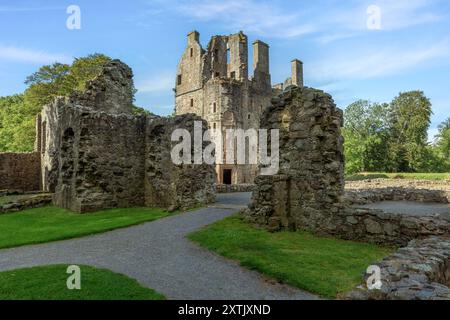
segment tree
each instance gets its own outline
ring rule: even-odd
[[[25,92],[25,99],[27,103],[33,106],[43,106],[53,101],[56,96],[68,96],[76,91],[84,91],[86,81],[91,80],[100,73],[103,66],[112,59],[104,55],[95,53],[81,58],[76,58],[72,65],[56,63],[52,65],[48,65],[41,67],[38,71],[27,77],[25,84],[30,85]]]
[[[345,121],[343,132],[345,140],[346,170],[350,173],[362,171],[385,171],[388,166],[388,157],[389,151],[388,147],[389,133],[389,127],[388,122],[390,109],[388,104],[384,104],[372,103],[366,100],[359,100],[347,107],[344,115]]]
[[[394,169],[397,171],[419,171],[424,170],[423,163],[425,163],[428,134],[428,130],[431,122],[432,108],[429,100],[422,91],[412,91],[399,94],[391,103],[391,118],[393,145],[392,150],[399,153],[393,156],[396,160]]]
[[[40,108],[34,108],[26,103],[23,95],[13,95],[15,96],[4,97],[0,97],[0,152],[14,152],[33,151],[35,139],[35,119],[36,115],[40,110]]]
[[[436,137],[436,146],[438,155],[442,158],[442,160],[445,164],[445,170],[450,170],[450,117],[443,122],[437,127],[439,131]]]
[[[67,96],[76,91],[82,91],[86,82],[96,77],[107,62],[112,59],[102,54],[93,54],[86,57],[75,59],[72,65],[57,63],[50,65],[43,66],[36,72],[26,78],[25,83],[29,86],[23,94],[6,97],[0,97],[0,151],[4,152],[8,151],[13,152],[31,151],[34,149],[35,133],[35,117],[41,111],[43,106],[51,102],[56,96]]]

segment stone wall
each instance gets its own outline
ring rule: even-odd
[[[36,191],[40,190],[40,154],[37,152],[32,152],[28,153],[0,153],[0,190],[5,189],[9,189],[27,191]]]
[[[369,275],[366,275],[364,283],[357,289],[345,295],[343,299],[362,300],[450,300],[450,238],[440,237],[430,237],[426,239],[411,241],[408,246],[400,249],[395,253],[387,257],[381,262],[377,264],[381,269],[380,280],[382,285],[380,289],[368,289],[366,283]]]
[[[347,203],[352,204],[365,204],[383,201],[411,201],[429,203],[450,203],[450,191],[440,190],[419,189],[398,187],[391,187],[387,188],[361,189],[346,189],[346,193],[345,195]]]
[[[345,239],[397,245],[405,245],[412,239],[437,235],[450,236],[450,220],[443,216],[434,215],[422,216],[412,216],[396,214],[373,209],[352,207],[351,205],[386,200],[411,200],[448,202],[448,192],[441,190],[430,190],[397,188],[349,189],[344,195],[343,148],[343,139],[340,132],[342,121],[342,112],[336,108],[330,96],[320,91],[308,88],[290,87],[278,96],[272,99],[273,106],[262,116],[262,128],[280,129],[280,169],[278,174],[273,176],[260,176],[255,179],[256,187],[251,204],[244,214],[246,220],[273,231],[284,229],[292,230],[303,229],[319,234],[335,236]]]
[[[15,212],[19,212],[23,210],[33,208],[45,206],[51,204],[52,200],[52,194],[42,193],[23,193],[15,191],[10,191],[8,192],[0,192],[0,198],[3,197],[3,198],[0,204],[0,214],[3,214]]]
[[[333,227],[323,226],[318,225],[314,231],[321,233],[333,235],[348,240],[352,240],[401,246],[405,246],[410,241],[417,238],[425,238],[433,235],[450,236],[450,219],[443,216],[436,215],[416,216],[398,214],[386,212],[381,210],[365,208],[357,208],[351,207],[340,211],[332,217]]]
[[[210,203],[215,201],[215,187],[214,183],[216,178],[213,165],[201,164],[196,165],[192,164],[183,164],[177,165],[172,162],[170,153],[174,144],[171,140],[171,134],[176,129],[185,129],[190,132],[191,137],[194,137],[194,122],[199,121],[203,123],[202,131],[207,131],[207,123],[199,117],[193,114],[187,114],[171,118],[155,117],[147,118],[145,132],[145,204],[148,206],[157,206],[169,208],[172,210],[190,208],[200,204]],[[205,148],[209,143],[205,141],[202,147]]]
[[[437,190],[450,191],[450,180],[421,180],[399,179],[367,179],[369,180],[353,181],[346,181],[346,189],[353,190],[376,189],[394,188],[415,189]]]
[[[44,108],[39,118],[42,135],[42,154],[44,190],[55,192],[54,201],[56,205],[78,212],[89,212],[107,208],[149,206],[167,207],[174,210],[178,208],[184,209],[214,201],[215,190],[214,186],[215,178],[214,165],[174,165],[171,159],[172,142],[171,135],[175,129],[185,129],[192,133],[195,121],[203,122],[203,132],[208,128],[206,122],[199,117],[192,114],[166,118],[149,115],[133,116],[129,111],[133,85],[131,69],[119,61],[114,60],[106,66],[102,72],[94,81],[88,82],[86,92],[76,94],[69,98],[59,98]]]
[[[256,185],[252,184],[234,184],[230,185],[218,184],[220,185],[216,185],[216,192],[219,193],[226,193],[245,192],[252,192],[256,190]]]
[[[59,109],[59,124],[58,128],[61,138],[58,148],[58,162],[59,166],[54,200],[56,205],[78,212],[87,212],[99,210],[104,208],[127,207],[144,206],[144,126],[145,118],[122,115],[114,115],[95,111],[89,108],[80,107],[70,104],[66,104]]]
[[[198,205],[213,202],[215,193],[214,184],[215,178],[214,167],[210,165],[176,165],[172,163],[170,152],[172,148],[171,133],[176,128],[185,128],[189,131],[193,131],[195,121],[202,121],[199,117],[192,115],[178,116],[174,118],[164,118],[153,116],[143,116],[113,115],[67,104],[61,108],[59,126],[61,137],[58,155],[59,170],[54,199],[56,205],[78,212],[89,212],[107,208],[149,206],[165,207],[174,210],[178,208],[184,209]]]
[[[344,183],[343,176],[343,139],[340,133],[342,122],[342,111],[336,107],[330,95],[318,90],[308,88],[290,87],[277,97],[272,99],[272,106],[263,115],[261,122],[261,128],[280,129],[280,169],[278,175],[272,176],[260,176],[256,178],[256,190],[253,195],[253,201],[245,215],[248,221],[264,226],[273,231],[284,229],[299,229],[318,230],[322,228],[333,229],[333,216],[343,208]]]

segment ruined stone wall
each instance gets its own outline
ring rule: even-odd
[[[146,120],[145,137],[145,202],[146,206],[156,206],[170,208],[171,210],[180,208],[185,209],[193,207],[200,204],[214,202],[215,198],[215,190],[214,183],[216,178],[213,166],[205,164],[198,165],[190,164],[174,164],[171,159],[171,151],[175,143],[171,141],[171,134],[176,129],[185,129],[190,132],[190,136],[194,138],[194,123],[199,122],[203,124],[202,128],[203,132],[207,130],[207,122],[192,113],[172,118],[151,117]],[[203,149],[210,143],[203,141]]]
[[[210,165],[175,166],[172,162],[170,153],[172,149],[171,134],[174,129],[186,129],[192,132],[194,121],[203,121],[205,131],[207,125],[201,118],[192,114],[168,118],[147,115],[135,116],[129,114],[129,103],[132,99],[133,91],[132,73],[127,66],[119,61],[115,60],[106,66],[99,76],[92,82],[88,82],[86,91],[67,98],[59,98],[45,107],[38,119],[38,125],[42,138],[38,143],[42,150],[42,173],[44,189],[55,193],[54,200],[56,205],[78,212],[89,212],[107,208],[149,206],[155,206],[177,208],[186,208],[214,201],[214,167]],[[101,94],[94,88],[101,88]]]
[[[71,103],[82,106],[91,108],[98,111],[103,111],[112,114],[132,114],[133,94],[134,87],[132,79],[133,75],[131,68],[125,64],[118,60],[112,60],[105,65],[99,75],[94,80],[86,82],[86,87],[84,92],[75,92],[70,98]]]
[[[144,118],[122,115],[112,115],[69,104],[62,107],[59,112],[60,116],[59,120],[61,137],[59,148],[59,173],[54,200],[56,205],[78,212],[88,212],[107,208],[144,206]]]
[[[377,264],[380,268],[380,279],[382,284],[381,288],[369,290],[367,286],[368,275],[365,276],[364,282],[353,291],[344,295],[343,299],[360,300],[450,300],[450,238],[446,237],[437,237],[433,236],[422,240],[413,240],[405,247],[400,249]]]
[[[246,220],[274,231],[285,229],[295,230],[304,229],[315,233],[340,237],[344,239],[396,245],[405,245],[412,239],[429,237],[433,235],[450,236],[450,221],[445,216],[435,215],[417,216],[396,214],[374,209],[356,207],[351,205],[381,200],[404,200],[448,202],[447,190],[436,190],[408,189],[388,187],[371,190],[364,189],[348,190],[344,196],[344,174],[343,141],[340,131],[342,123],[342,112],[336,107],[328,94],[310,88],[290,87],[272,100],[273,106],[263,115],[261,127],[280,130],[280,169],[278,174],[273,176],[260,176],[256,178],[256,189],[253,194],[253,202],[244,213]]]
[[[31,152],[29,153],[0,153],[0,190],[7,189],[27,191],[36,191],[40,190],[40,154],[37,152]]]
[[[141,116],[113,115],[95,111],[91,109],[68,104],[60,107],[59,130],[61,136],[58,151],[58,176],[54,198],[55,205],[78,212],[91,212],[106,208],[151,206],[164,207],[174,209],[180,208],[184,209],[198,205],[213,202],[215,193],[214,185],[215,177],[213,165],[184,165],[176,166],[172,162],[170,153],[172,149],[171,134],[175,128],[185,128],[193,132],[194,121],[202,121],[198,116],[188,115],[171,118],[164,118],[152,116]],[[203,128],[206,130],[206,121]]]
[[[343,208],[344,179],[343,139],[340,132],[342,121],[342,111],[336,107],[330,95],[318,90],[307,88],[290,87],[279,96],[272,99],[273,104],[264,114],[261,121],[261,128],[280,130],[280,169],[277,175],[271,176],[259,176],[256,180],[256,190],[253,196],[253,202],[245,213],[248,221],[264,226],[273,231],[283,229],[329,230],[334,228],[333,215]]]

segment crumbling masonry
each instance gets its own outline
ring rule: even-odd
[[[351,207],[344,195],[344,169],[343,140],[340,130],[342,123],[342,111],[336,108],[331,96],[321,91],[308,88],[290,87],[278,96],[272,99],[272,107],[268,108],[261,119],[261,128],[280,130],[280,169],[278,174],[273,176],[260,176],[256,178],[256,188],[250,208],[244,212],[246,220],[274,231],[285,229],[294,230],[299,229],[311,231],[315,233],[336,236],[346,239],[400,245],[406,245],[410,240],[435,235],[450,236],[450,221],[444,217],[434,216],[414,216],[393,214],[373,209]],[[418,199],[430,196],[420,192]],[[431,196],[436,199],[441,199],[446,202],[448,198]],[[406,191],[403,199],[411,199]]]
[[[194,121],[202,121],[199,117],[191,114],[169,118],[146,115],[132,116],[132,72],[130,68],[116,59],[107,65],[95,80],[88,82],[86,92],[73,94],[70,98],[59,98],[45,107],[38,119],[38,145],[42,160],[42,189],[54,193],[54,204],[78,212],[88,212],[106,208],[149,206],[167,207],[172,209],[185,208],[214,201],[215,193],[214,186],[215,176],[214,167],[210,165],[176,165],[172,163],[170,154],[172,147],[171,136],[173,129],[184,128],[193,133]],[[207,128],[204,121],[203,131]]]

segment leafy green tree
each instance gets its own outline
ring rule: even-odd
[[[443,122],[437,127],[439,131],[436,137],[436,145],[435,143],[437,153],[444,163],[444,170],[449,171],[450,169],[450,117]]]
[[[346,169],[348,173],[352,173],[362,171],[384,171],[388,165],[388,156],[389,150],[388,146],[389,134],[389,127],[388,123],[389,115],[389,105],[373,103],[365,100],[359,100],[347,107],[344,115],[345,121],[343,132],[345,140]]]
[[[83,91],[86,81],[90,80],[100,73],[103,66],[112,59],[102,54],[91,54],[86,57],[76,58],[72,65],[56,63],[52,65],[48,65],[41,67],[38,71],[27,77],[25,84],[30,85],[25,92],[25,98],[27,103],[34,106],[43,106],[53,101],[56,96],[67,96],[76,91]]]
[[[23,94],[0,98],[0,151],[10,151],[14,152],[27,151],[32,151],[34,147],[35,133],[35,117],[41,111],[43,106],[51,102],[56,96],[67,96],[76,91],[80,91],[84,90],[85,83],[98,75],[104,65],[112,59],[102,54],[93,54],[86,57],[75,59],[72,65],[57,63],[41,67],[38,71],[27,77],[25,83],[29,86]]]
[[[35,139],[35,118],[40,109],[26,104],[25,100],[23,95],[13,95],[15,96],[0,97],[0,152],[14,152],[33,151]]]
[[[428,130],[431,122],[432,108],[429,100],[422,91],[411,91],[398,94],[391,103],[391,113],[392,143],[391,150],[396,153],[391,155],[395,160],[393,169],[400,172],[417,171],[422,171],[426,169],[425,165],[427,156],[427,148]]]

